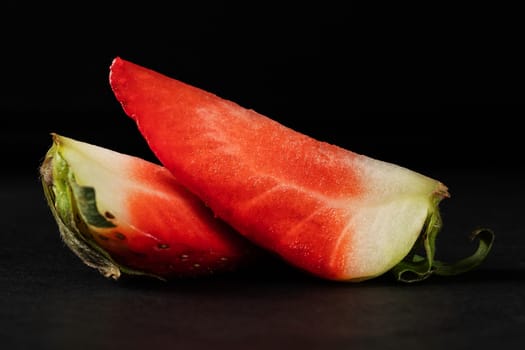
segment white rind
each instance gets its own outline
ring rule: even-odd
[[[360,178],[365,179],[363,191],[363,197],[359,197],[359,204],[348,208],[353,214],[347,228],[347,233],[350,238],[349,247],[345,262],[345,275],[352,279],[363,279],[375,277],[391,269],[407,255],[413,246],[421,232],[427,217],[435,205],[433,199],[436,189],[442,186],[438,181],[397,165],[376,160],[365,156],[361,156],[354,160],[353,165],[358,169]]]
[[[69,166],[73,171],[77,184],[81,186],[86,186],[95,188],[97,192],[96,202],[99,212],[104,213],[107,211],[121,220],[127,222],[130,220],[126,204],[129,184],[122,175],[127,174],[133,174],[132,169],[134,158],[105,148],[61,136],[59,136],[58,141],[60,148],[60,154],[67,162]],[[119,169],[117,174],[115,169]]]

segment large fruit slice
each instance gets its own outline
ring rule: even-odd
[[[370,158],[312,138],[290,129],[267,117],[210,93],[154,71],[117,57],[110,66],[110,84],[116,97],[127,114],[135,120],[140,131],[159,160],[190,190],[201,198],[215,213],[252,241],[276,253],[291,264],[323,278],[358,281],[374,277],[394,268],[399,280],[408,281],[422,280],[432,274],[454,274],[466,271],[478,265],[490,250],[493,234],[487,230],[476,232],[481,243],[474,255],[453,265],[434,262],[434,240],[441,226],[438,203],[448,195],[447,188],[438,181],[402,167]],[[418,237],[424,248],[425,256],[416,255]]]
[[[183,276],[196,276],[235,269],[250,258],[257,248],[233,231],[229,226],[215,218],[210,210],[196,197],[179,184],[167,169],[139,158],[123,154],[90,144],[54,134],[52,146],[49,150],[41,167],[41,178],[45,194],[65,242],[86,264],[97,269],[106,276],[117,279],[122,272],[134,274],[146,274],[164,278]]]

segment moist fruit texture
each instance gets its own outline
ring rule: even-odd
[[[208,92],[129,61],[116,57],[110,67],[110,85],[125,113],[135,121],[141,133],[160,162],[186,187],[205,202],[214,212],[252,242],[273,252],[292,265],[320,277],[333,280],[358,281],[375,277],[393,268],[400,280],[412,281],[424,279],[433,273],[451,274],[463,272],[478,265],[492,245],[492,232],[479,230],[480,245],[474,256],[452,266],[434,261],[434,241],[441,225],[438,203],[449,195],[446,186],[439,181],[397,165],[374,159],[310,137],[295,131],[265,116]],[[417,246],[424,247],[425,255],[416,254]]]
[[[165,279],[173,277],[206,275],[217,272],[234,270],[256,256],[257,248],[233,231],[231,227],[215,217],[202,201],[178,183],[168,170],[161,166],[142,159],[55,134],[52,146],[49,150],[41,167],[41,178],[45,194],[65,242],[86,264],[97,269],[107,277],[118,278],[122,273],[152,275]]]

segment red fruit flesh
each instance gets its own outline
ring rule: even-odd
[[[216,272],[234,270],[255,258],[257,249],[222,221],[214,217],[211,211],[203,202],[184,187],[163,167],[139,158],[119,153],[100,147],[54,134],[54,145],[48,153],[43,166],[44,171],[53,175],[44,181],[44,186],[50,186],[54,199],[50,204],[54,207],[60,206],[73,192],[74,199],[66,202],[76,203],[80,211],[74,224],[70,224],[64,240],[79,239],[70,235],[80,234],[97,249],[101,248],[112,260],[125,270],[131,270],[164,278],[205,275]],[[100,219],[92,220],[93,207],[83,194],[88,189],[93,189],[96,209],[106,223],[101,225]],[[71,214],[70,207],[56,209],[61,223],[67,223]],[[78,250],[76,244],[69,244],[82,259],[87,253]],[[69,185],[72,190],[63,190],[63,182]],[[74,232],[78,227],[83,228],[80,233]]]
[[[294,265],[324,278],[342,280],[369,278],[382,273],[400,261],[412,247],[436,201],[448,195],[446,187],[437,181],[400,167],[371,159],[328,143],[318,141],[284,126],[252,110],[247,109],[215,95],[120,58],[116,58],[110,68],[110,83],[116,97],[127,114],[136,121],[140,131],[157,157],[185,186],[199,197],[219,216],[252,241],[278,254]]]

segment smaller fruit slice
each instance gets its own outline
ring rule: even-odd
[[[195,196],[179,184],[173,176],[163,167],[145,160],[52,133],[53,142],[40,168],[42,184],[46,198],[59,228],[62,238],[69,248],[88,265],[99,270],[104,276],[118,279],[122,273],[151,275],[164,279],[174,277],[197,276],[236,269],[246,261],[251,260],[256,248],[227,225],[213,216],[212,212]]]

